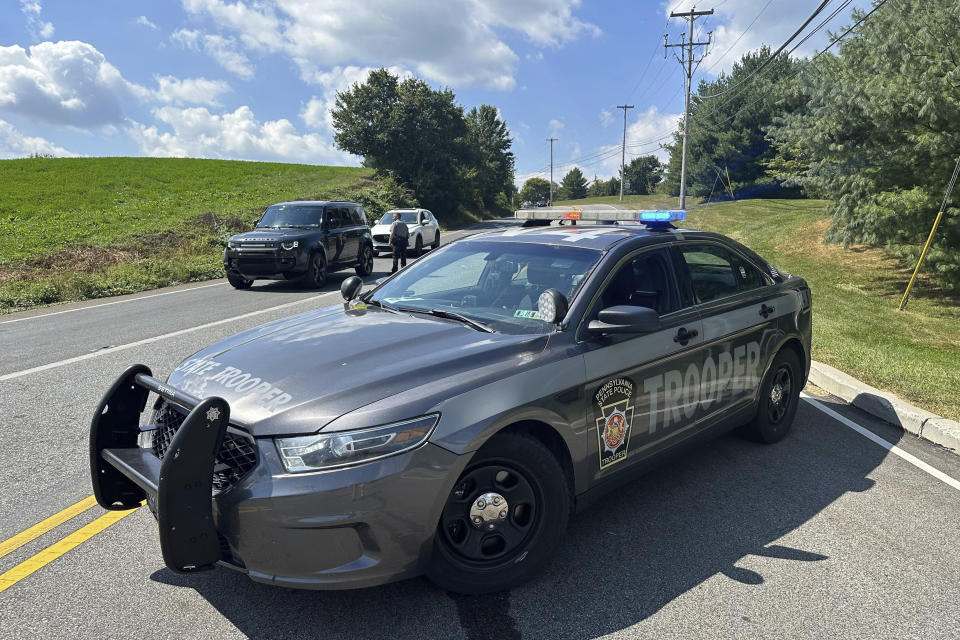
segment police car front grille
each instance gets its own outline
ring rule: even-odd
[[[228,431],[216,456],[213,477],[213,494],[215,495],[232,487],[256,466],[258,458],[255,446],[249,439]],[[175,434],[186,418],[163,399],[153,413],[153,423],[155,427],[152,450],[161,461],[167,452]]]

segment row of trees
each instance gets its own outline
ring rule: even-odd
[[[421,204],[434,210],[450,212],[459,205],[486,210],[508,207],[514,196],[514,156],[511,150],[512,141],[507,128],[494,106],[482,105],[465,112],[450,89],[435,90],[420,79],[409,78],[402,81],[384,68],[371,73],[366,81],[338,94],[335,107],[331,113],[335,131],[334,140],[340,149],[363,157],[364,165],[393,176],[404,186],[411,189]]]
[[[566,173],[558,186],[555,182],[553,190],[555,200],[572,200],[593,197],[620,195],[620,180],[616,176],[605,181],[596,176],[589,184],[580,167],[574,167]],[[664,167],[654,154],[635,158],[625,167],[624,172],[626,179],[625,194],[644,195],[651,193],[663,179]],[[536,176],[525,181],[519,195],[521,201],[540,202],[549,200],[550,182]]]

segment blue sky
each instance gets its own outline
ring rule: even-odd
[[[102,0],[7,0],[0,11],[0,158],[22,157],[37,152],[65,156],[181,156],[354,165],[360,160],[335,148],[328,113],[336,94],[380,66],[453,89],[465,107],[486,103],[497,105],[514,138],[518,180],[544,173],[549,163],[548,136],[560,138],[554,147],[555,179],[576,165],[588,176],[610,177],[618,171],[623,120],[616,104],[635,104],[628,114],[628,156],[659,152],[660,139],[674,127],[683,107],[682,74],[675,59],[663,60],[663,34],[677,40],[686,23],[666,17],[670,10],[687,10],[692,1],[552,0]],[[764,44],[781,44],[820,3],[813,0],[719,0],[698,3],[697,9],[715,8],[717,13],[696,23],[702,37],[712,30],[714,42],[697,75],[709,78],[728,69],[741,54]],[[828,43],[824,29],[797,53],[807,55]],[[847,7],[828,24],[834,32],[850,22]],[[844,3],[834,0],[821,17]],[[859,0],[850,6],[868,6],[868,0]]]

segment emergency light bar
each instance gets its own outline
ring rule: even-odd
[[[642,224],[650,226],[667,225],[673,222],[685,220],[686,210],[634,210],[607,208],[603,208],[596,206],[587,205],[574,208],[557,206],[523,209],[515,211],[515,218],[527,221],[541,221],[545,223],[555,220],[575,220],[585,222],[617,222],[623,224]]]

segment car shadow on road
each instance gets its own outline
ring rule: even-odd
[[[806,423],[778,445],[768,446],[747,442],[731,434],[689,450],[574,517],[555,557],[542,576],[506,594],[474,597],[453,596],[458,625],[455,634],[471,638],[591,638],[617,632],[643,621],[695,587],[718,575],[748,585],[763,585],[766,576],[744,566],[752,555],[790,564],[788,576],[806,571],[828,557],[817,549],[798,549],[779,541],[847,493],[868,491],[875,483],[868,477],[888,453],[802,403],[798,417]],[[429,628],[440,619],[438,612],[451,603],[447,595],[422,578],[358,591],[336,592],[296,591],[257,584],[225,569],[198,576],[179,576],[163,568],[150,576],[154,581],[195,590],[248,636],[295,637],[307,630],[321,630],[325,638],[387,637],[394,638],[448,637],[450,633]]]

